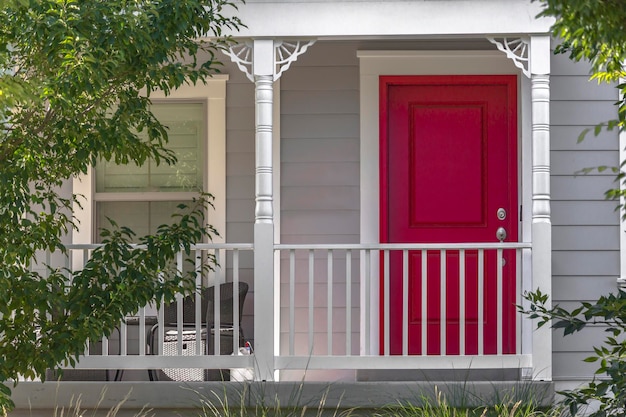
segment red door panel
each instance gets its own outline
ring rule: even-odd
[[[517,142],[516,99],[517,81],[516,76],[428,76],[400,77],[390,76],[380,78],[381,116],[380,124],[381,184],[381,241],[392,243],[452,243],[497,242],[496,229],[504,226],[508,235],[506,241],[517,241]],[[422,256],[420,252],[411,253],[409,263],[409,348],[410,354],[422,354],[422,321],[426,322],[427,354],[460,354],[460,274],[459,251],[448,250],[445,259],[445,277],[441,272],[441,256],[439,251],[427,251],[426,294],[427,302],[426,317],[422,317]],[[478,251],[465,252],[465,297],[464,354],[478,354]],[[497,353],[497,320],[496,289],[497,261],[495,253],[485,252],[483,334],[484,354]],[[513,353],[515,348],[515,253],[504,253],[506,262],[503,268],[504,307],[503,353]],[[402,353],[402,266],[400,253],[392,253],[390,259],[392,308],[390,314],[391,354]],[[445,283],[445,323],[442,322],[441,285]],[[506,209],[507,216],[503,221],[496,216],[499,208]],[[440,344],[441,326],[445,326],[445,347]]]

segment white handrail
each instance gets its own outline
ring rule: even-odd
[[[350,250],[401,250],[405,249],[410,250],[437,250],[444,249],[448,250],[473,249],[530,249],[533,244],[526,242],[505,242],[501,243],[390,243],[368,244],[274,244],[275,250]]]

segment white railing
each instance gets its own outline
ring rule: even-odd
[[[521,285],[524,265],[530,265],[530,243],[469,244],[278,245],[274,245],[281,258],[281,295],[280,300],[281,348],[275,364],[281,369],[305,369],[451,368],[470,367],[477,368],[530,367],[530,356],[522,351],[521,316],[514,307],[521,303]]]
[[[253,368],[253,356],[224,354],[220,348],[224,340],[224,332],[207,330],[202,311],[201,292],[196,292],[193,308],[195,307],[194,322],[183,322],[183,303],[177,301],[175,322],[169,322],[166,327],[156,323],[167,323],[164,316],[165,304],[141,307],[134,316],[126,318],[108,338],[88,343],[85,350],[76,367],[78,369],[107,369],[111,370],[142,369],[194,368],[209,369],[236,368]],[[191,255],[184,259],[182,250],[177,256],[176,265],[179,271],[190,267],[185,265],[187,260],[195,258],[196,287],[206,288],[227,281],[233,282],[234,294],[237,294],[241,282],[242,254],[252,252],[253,244],[196,244],[191,247]],[[39,268],[42,275],[46,274],[46,266],[66,268],[70,280],[73,272],[81,269],[97,245],[81,244],[67,245],[67,255],[56,253],[43,253],[33,268]],[[232,346],[241,345],[240,335],[239,298],[235,295],[232,299],[233,319],[232,328],[227,334],[232,334]],[[220,311],[220,291],[215,291],[214,329],[223,329]],[[210,255],[214,256],[216,263],[212,272],[203,272],[202,263],[208,259]],[[173,341],[165,353],[163,348],[167,338]],[[151,332],[153,332],[153,344],[149,340]],[[207,348],[208,344],[213,346],[211,353]],[[197,343],[188,343],[186,339],[191,339]],[[251,268],[251,255],[247,268]],[[183,300],[181,294],[176,301]],[[151,353],[150,346],[155,346]]]
[[[529,368],[532,364],[530,352],[523,351],[522,340],[529,336],[522,332],[521,315],[515,311],[515,305],[521,303],[522,279],[529,274],[531,244],[526,243],[470,244],[395,244],[275,245],[274,250],[281,264],[277,278],[279,301],[256,299],[254,303],[271,303],[280,317],[278,354],[270,353],[271,363],[258,364],[259,355],[234,355],[222,353],[220,332],[207,332],[201,312],[201,294],[195,294],[195,318],[193,323],[185,322],[182,303],[177,303],[175,324],[170,319],[168,331],[155,323],[166,323],[163,305],[142,307],[134,317],[127,318],[110,337],[89,344],[77,368],[114,370],[188,368],[201,369],[248,368],[265,366],[275,369],[396,369]],[[196,272],[197,286],[206,287],[225,282],[233,282],[236,289],[242,281],[241,271],[251,272],[253,244],[197,244],[192,249],[198,272],[210,253],[215,256],[218,265],[212,273]],[[45,254],[45,263],[75,271],[83,266],[96,245],[68,245],[68,255]],[[232,346],[240,346],[238,297],[233,297],[233,313]],[[212,345],[212,353],[198,342],[189,349],[183,338],[187,335]],[[175,335],[176,344],[164,353],[163,348],[168,333]],[[220,328],[219,291],[216,291],[215,328]],[[256,317],[254,332],[263,331],[266,318]],[[185,263],[181,251],[176,266],[182,271]],[[151,329],[156,329],[156,343],[149,343]],[[254,335],[245,333],[246,340],[254,339]]]

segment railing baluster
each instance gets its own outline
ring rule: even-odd
[[[503,351],[503,316],[502,318],[503,310],[503,249],[497,249],[497,275],[496,283],[497,305],[497,319],[496,323],[497,333],[497,354],[501,355]]]
[[[289,354],[294,356],[295,352],[295,250],[291,249],[293,250],[289,250],[289,318]]]
[[[428,279],[427,272],[428,255],[426,250],[421,250],[421,355],[427,355],[427,324],[428,320],[427,313],[427,283]]]
[[[333,260],[333,251],[328,249],[327,254],[327,351],[328,355],[332,355],[333,350],[332,345],[333,333],[332,335],[333,327]]]
[[[446,346],[447,342],[446,338],[447,334],[447,302],[446,304],[447,296],[447,292],[446,283],[447,279],[446,256],[446,250],[441,250],[440,253],[440,351],[442,356],[445,356],[447,352]]]
[[[408,258],[409,254],[408,250],[403,250],[402,253],[402,354],[406,356],[408,355],[408,340],[409,336],[408,329],[408,318],[409,310],[408,306],[409,298],[409,269]]]
[[[371,291],[371,251],[367,249],[364,254],[365,261],[363,262],[365,270],[365,287],[364,291],[365,313],[360,316],[363,317],[363,322],[360,327],[365,329],[364,346],[365,355],[371,355],[370,340],[371,335],[370,331],[371,307],[370,303]]]
[[[214,307],[214,355],[221,355],[221,340],[220,336],[221,322],[221,297],[220,284],[223,282],[222,277],[221,258],[219,249],[215,249],[215,259],[216,263],[215,270],[215,284],[214,298],[215,302]]]
[[[484,250],[479,248],[478,253],[478,355],[484,355]]]
[[[466,333],[466,302],[465,304],[466,297],[465,293],[466,289],[465,284],[466,275],[465,254],[465,250],[461,249],[459,252],[459,350],[459,355],[465,355]]]
[[[123,321],[120,324],[119,338],[120,338],[119,342],[120,350],[119,354],[122,356],[126,356],[128,352],[127,351],[127,337],[128,339],[127,330],[127,326],[125,320],[121,320]],[[144,349],[145,351],[145,347],[144,345]]]
[[[158,340],[157,347],[158,347],[157,351],[158,355],[163,355],[164,335],[165,334],[164,327],[164,311],[165,305],[164,300],[165,299],[161,298],[159,305],[158,314],[158,323],[160,323],[157,330],[158,334],[157,335]],[[159,275],[159,280],[161,281],[165,278],[161,272]],[[153,352],[150,353],[153,354]]]
[[[308,333],[308,352],[312,354],[313,353],[314,337],[314,250],[309,250],[308,256],[309,288],[309,298],[308,302],[309,312],[308,316],[309,320]]]
[[[352,252],[349,248],[346,252],[346,355],[351,357],[352,347],[352,329],[351,325],[352,317],[351,307],[352,293],[352,289],[351,284],[352,274],[351,270],[352,266]]]
[[[240,314],[240,309],[239,290],[240,286],[239,263],[239,250],[235,248],[232,255],[233,257],[233,284],[234,288],[233,299],[233,333],[235,353],[237,352],[237,347],[239,347],[243,341],[239,339],[241,334],[240,323],[241,319]]]
[[[141,307],[139,311],[139,353],[142,357],[146,355],[146,343],[145,320],[145,308]]]
[[[515,285],[516,302],[516,306],[522,305],[521,288],[522,255],[522,249],[516,249],[515,252],[516,258]],[[516,313],[516,349],[514,353],[518,354],[522,352],[522,316],[520,313]]]
[[[205,352],[202,351],[202,323],[206,318],[201,317],[202,301],[202,295],[203,291],[202,284],[202,251],[196,248],[195,253],[195,285],[196,289],[195,294],[195,301],[194,305],[195,309],[195,318],[194,322],[195,327],[196,339],[196,355],[201,355]]]
[[[390,356],[390,257],[389,250],[384,250],[384,270],[383,274],[384,288],[384,356]]]
[[[176,295],[177,307],[177,322],[176,326],[178,335],[177,336],[177,354],[182,356],[183,344],[183,297],[180,293]],[[182,273],[182,251],[179,251],[177,254],[176,265],[178,273]]]

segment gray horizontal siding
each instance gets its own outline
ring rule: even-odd
[[[563,352],[589,352],[593,350],[594,345],[597,345],[597,342],[603,340],[607,334],[605,331],[607,327],[598,325],[588,327],[581,331],[563,338],[561,330],[556,332],[553,339],[554,349]]]
[[[605,191],[614,186],[614,177],[607,175],[586,175],[576,176],[552,176],[551,180],[552,194],[553,201],[560,201],[569,200],[574,202],[581,201],[600,201],[604,200]],[[567,169],[563,167],[554,167],[556,171]]]
[[[341,67],[354,67],[359,65],[355,50],[355,42],[329,42],[319,41],[303,55],[298,58],[298,64],[303,67],[315,67],[321,64],[326,67],[336,66]]]
[[[294,64],[289,72],[286,72],[281,79],[281,91],[313,91],[317,92],[324,91],[341,91],[345,94],[349,91],[358,91],[359,85],[359,73],[358,66],[323,66],[323,62],[318,62],[316,66],[307,67],[300,63],[300,65]],[[284,103],[283,109],[288,108],[289,103]]]
[[[283,211],[295,211],[302,208],[304,201],[307,201],[309,210],[354,210],[355,200],[359,200],[360,191],[356,186],[336,186],[332,187],[322,186],[309,186],[307,187],[282,187],[281,204]]]
[[[553,246],[559,248],[559,250],[594,250],[592,251],[605,250],[611,251],[619,247],[620,232],[618,227],[612,226],[602,226],[594,225],[582,226],[579,225],[575,226],[553,226]],[[580,236],[585,236],[585,239],[581,239]]]
[[[578,351],[576,352],[562,352],[559,354],[554,356],[553,363],[553,373],[555,381],[566,381],[571,380],[576,382],[579,384],[583,382],[588,382],[597,368],[597,364],[583,362],[584,359],[590,356],[589,351]]]
[[[589,78],[590,70],[589,66],[581,63],[576,63],[570,60],[566,54],[557,54],[552,56],[551,61],[551,69],[552,77],[557,76],[581,76],[585,78]],[[553,47],[557,44],[553,40]]]
[[[358,212],[356,216],[353,210],[303,210],[283,211],[281,217],[281,234],[286,244],[290,235],[307,235],[311,236],[313,241],[315,236],[322,235],[330,235],[339,234],[343,235],[354,234],[358,236],[359,219]]]
[[[607,276],[589,276],[585,275],[579,276],[574,276],[560,275],[553,278],[553,292],[559,296],[560,303],[581,300],[580,288],[586,288],[585,296],[590,300],[596,300],[600,297],[609,293],[615,291],[615,277],[611,275]]]
[[[615,112],[614,100],[600,101],[602,100],[586,101],[581,100],[577,101],[552,101],[550,108],[551,124],[557,126],[580,126],[585,127],[589,125],[595,126],[595,125],[616,117]]]
[[[359,94],[357,90],[342,91],[339,95],[336,90],[315,91],[301,90],[299,91],[283,91],[281,94],[281,100],[288,103],[281,111],[282,116],[288,115],[339,114],[347,114],[351,115],[358,114],[359,110]]]
[[[309,236],[312,243],[326,235],[351,236],[350,242],[358,242],[359,225],[359,72],[356,57],[356,45],[348,43],[321,43],[312,46],[305,55],[310,54],[307,58],[297,61],[281,79],[281,241],[286,244],[292,236],[302,237]]]
[[[552,176],[563,175],[567,176],[571,175],[582,174],[581,170],[588,168],[592,168],[602,166],[610,167],[619,167],[619,158],[615,150],[605,150],[601,151],[591,150],[586,150],[582,152],[578,150],[561,150],[551,152]],[[602,172],[594,170],[584,175],[612,175],[611,169],[609,169]]]
[[[553,125],[551,128],[551,147],[552,151],[570,150],[575,151],[600,150],[608,150],[614,152],[619,143],[618,130],[609,131],[603,130],[595,137],[593,130],[593,126],[557,126]],[[585,129],[592,129],[584,136],[584,140],[579,141],[579,137]]]
[[[303,186],[301,187],[318,186],[353,186],[359,182],[359,163],[354,161],[333,161],[329,162],[306,162],[296,163],[286,162],[281,165],[282,186],[285,187]]]
[[[598,85],[596,81],[589,81],[589,66],[583,63],[573,63],[564,55],[557,55],[552,58],[551,93],[551,180],[553,232],[553,253],[552,262],[553,284],[553,301],[567,308],[575,308],[580,301],[592,301],[603,295],[616,290],[615,281],[619,274],[620,258],[619,246],[620,242],[619,216],[615,210],[617,202],[605,200],[604,194],[606,190],[615,186],[614,175],[610,171],[600,172],[595,171],[587,175],[575,175],[580,169],[602,165],[615,166],[619,164],[618,133],[602,131],[597,137],[593,135],[593,126],[616,117],[616,110],[614,104],[617,99],[617,92],[613,85]],[[591,355],[593,349],[604,337],[603,327],[594,327],[564,338],[561,331],[555,331],[553,337],[553,374],[555,380],[577,380],[591,377],[596,368],[593,364],[583,363],[583,359]],[[582,131],[588,128],[592,129],[580,144],[578,139]]]
[[[355,243],[359,241],[359,197],[360,191],[359,160],[359,74],[355,44],[339,44],[321,43],[315,45],[281,77],[281,243]],[[353,353],[358,352],[358,319],[359,281],[356,273],[346,278],[345,261],[338,259],[333,265],[333,333],[346,329],[345,299],[346,279],[352,280],[352,325]],[[325,259],[317,259],[315,269],[314,352],[326,354],[327,298],[327,272],[325,254],[317,254]],[[297,284],[294,303],[297,319],[296,351],[300,354],[310,354],[308,343],[308,285],[301,281],[308,276],[308,260],[298,260],[296,267]],[[282,253],[281,266],[281,321],[282,325],[281,346],[286,349],[289,312],[288,261]],[[345,352],[345,335],[336,333],[333,337],[334,353]]]
[[[571,225],[601,225],[599,226],[607,225],[618,226],[619,220],[616,212],[617,202],[604,200],[597,201],[576,201],[574,205],[571,201],[552,201],[552,223],[554,226]]]
[[[611,276],[616,279],[619,274],[619,247],[612,250],[567,250],[553,247],[553,276],[566,275],[586,276],[592,278],[599,276]],[[586,290],[586,286],[582,286],[579,290],[581,299],[587,296]],[[554,296],[554,301],[560,301],[560,295],[555,293]],[[584,234],[580,233],[579,239],[585,239]],[[592,286],[592,280],[588,284]]]
[[[618,92],[614,85],[606,84],[600,84],[595,80],[589,80],[587,76],[582,77],[579,75],[561,75],[554,72],[550,79],[551,89],[551,99],[554,101],[600,101],[611,100],[616,101],[618,98]]]
[[[316,114],[304,115],[300,115],[289,115],[289,117],[283,117],[281,121],[281,135],[283,139],[319,139],[330,138],[335,139],[350,138],[357,139],[359,131],[359,114]],[[289,146],[289,143],[285,143],[281,146]]]
[[[249,243],[253,241],[254,205],[254,86],[237,67],[225,57],[220,56],[225,65],[222,71],[229,74],[226,92],[226,239],[230,243],[240,242]],[[242,325],[246,339],[254,340],[254,287],[253,258],[252,253],[240,253],[240,265],[239,276],[240,280],[249,284],[249,292],[244,305]],[[232,278],[232,266],[229,262],[227,266],[228,279]]]

